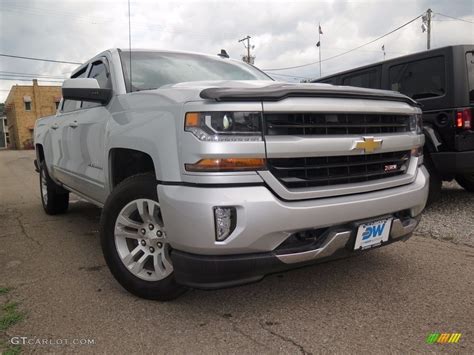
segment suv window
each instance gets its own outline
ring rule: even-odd
[[[347,85],[359,87],[370,88],[380,88],[380,77],[376,69],[373,69],[368,71],[360,72],[345,77],[342,82],[343,85]]]
[[[336,85],[336,79],[337,79],[336,77],[332,77],[332,78],[325,79],[317,82],[320,83],[324,83],[329,84]]]
[[[392,66],[389,71],[390,89],[398,91],[414,99],[421,99],[442,96],[446,93],[445,66],[444,57],[440,56]]]
[[[74,100],[64,100],[62,107],[62,112],[69,112],[77,109],[77,107],[78,101]],[[70,77],[72,78],[85,78],[86,76],[87,65],[82,70],[75,74]]]
[[[94,63],[93,62],[88,78],[95,78],[98,82],[100,88],[111,88],[110,77],[106,66],[103,61],[99,61]],[[100,103],[88,102],[83,102],[82,108],[86,108],[100,106],[102,105]]]
[[[467,52],[466,55],[467,75],[468,75],[469,95],[469,101],[472,102],[474,101],[474,52]]]

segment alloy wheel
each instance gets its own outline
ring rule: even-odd
[[[169,256],[170,247],[167,241],[163,220],[159,203],[153,200],[147,199],[138,199],[130,202],[121,210],[117,218],[114,231],[115,245],[119,256],[122,262],[129,271],[135,276],[147,281],[158,281],[163,279],[170,275],[173,271],[170,255]]]

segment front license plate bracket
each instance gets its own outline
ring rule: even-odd
[[[361,250],[370,248],[381,245],[383,243],[388,241],[390,233],[393,216],[387,216],[371,220],[362,222],[358,225],[356,237],[354,245],[354,250]]]

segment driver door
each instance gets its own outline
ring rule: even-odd
[[[67,142],[67,148],[73,157],[68,168],[72,178],[71,187],[90,198],[99,202],[104,202],[107,194],[107,190],[105,184],[105,171],[107,160],[105,148],[106,125],[111,117],[108,107],[98,103],[83,101],[80,109],[76,115],[71,115],[65,123]],[[92,63],[87,77],[96,79],[101,88],[112,88],[111,79],[106,58],[102,58]]]

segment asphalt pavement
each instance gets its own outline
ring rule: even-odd
[[[113,278],[106,266],[100,249],[98,232],[101,209],[74,197],[67,215],[48,216],[43,212],[40,201],[38,176],[33,167],[34,151],[0,151],[0,286],[11,290],[0,295],[0,303],[17,302],[24,319],[0,332],[3,341],[25,337],[21,348],[24,353],[64,352],[99,353],[237,353],[241,354],[310,353],[384,353],[441,352],[474,353],[474,248],[474,194],[468,194],[454,183],[446,184],[441,200],[427,210],[417,234],[405,243],[397,243],[350,258],[269,276],[259,283],[236,288],[214,291],[191,290],[176,301],[162,303],[140,299],[126,292]],[[435,333],[463,333],[458,344],[426,344],[426,336]]]

